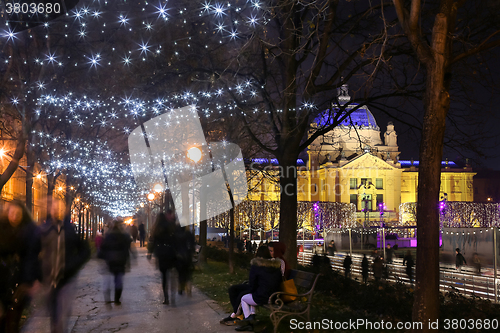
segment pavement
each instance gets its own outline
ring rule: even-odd
[[[166,332],[198,333],[211,332],[235,332],[233,327],[226,326],[219,324],[220,319],[228,315],[214,302],[193,286],[191,297],[184,295],[175,295],[176,301],[175,306],[162,304],[163,300],[163,294],[161,288],[161,275],[154,265],[154,260],[147,261],[145,248],[136,248],[137,257],[132,262],[130,272],[126,273],[124,279],[124,289],[120,305],[104,303],[103,286],[103,274],[106,270],[103,266],[103,261],[95,258],[90,259],[80,272],[75,282],[75,291],[73,300],[68,332],[74,333],[101,332],[133,332],[143,333]],[[39,333],[50,332],[49,319],[43,305],[42,295],[34,299],[32,311],[22,330],[25,333]]]

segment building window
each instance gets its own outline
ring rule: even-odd
[[[383,194],[377,194],[376,197],[377,205],[377,209],[379,206],[379,204],[384,202]]]
[[[383,189],[383,179],[381,178],[376,178],[376,189]]]
[[[350,194],[350,203],[354,204],[357,208],[357,194]]]
[[[361,185],[367,185],[371,183],[372,182],[371,178],[361,178]]]
[[[364,194],[362,197],[361,206],[361,210],[364,211],[372,211],[372,195],[370,194]],[[367,210],[365,210],[365,207],[367,207]]]
[[[350,178],[350,189],[357,189],[357,178]]]

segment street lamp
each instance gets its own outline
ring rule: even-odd
[[[154,192],[160,195],[160,212],[164,213],[163,212],[163,194],[159,194],[163,192],[163,186],[161,184],[157,183],[158,184],[155,184],[153,188]]]
[[[146,230],[147,234],[149,234],[149,223],[152,218],[151,213],[151,202],[155,200],[155,196],[152,192],[147,195],[147,199],[149,200],[148,209],[148,217],[147,221]]]
[[[381,237],[381,246],[383,246],[383,255],[384,259],[386,258],[385,239],[385,232],[383,216],[384,215],[384,211],[386,208],[385,203],[381,202],[379,205],[380,219]]]
[[[199,148],[195,146],[187,150],[187,156],[189,159],[193,161],[194,165],[195,166],[197,162],[199,162],[202,156],[202,152],[201,152],[200,148]],[[193,211],[192,215],[193,219],[193,228],[192,226],[193,232],[193,236],[195,233],[195,176],[194,167],[193,169],[193,194],[192,199],[193,197],[192,207]]]

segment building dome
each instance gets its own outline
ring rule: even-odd
[[[339,104],[343,106],[348,103],[349,103],[345,108],[341,112],[338,104],[333,104],[331,110],[326,110],[319,115],[314,121],[317,125],[319,127],[327,126],[333,124],[334,119],[341,119],[346,114],[350,114],[337,126],[342,127],[348,127],[355,126],[359,128],[366,128],[380,130],[373,115],[370,111],[367,106],[362,106],[351,112],[351,111],[360,105],[357,103],[350,103],[351,97],[349,96],[348,85],[344,83],[337,91]]]
[[[371,111],[365,106],[362,106],[354,111],[338,125],[342,127],[347,127],[354,126],[374,129],[376,130],[380,130]],[[327,126],[332,124],[335,118],[341,118],[342,115],[337,116],[338,108],[332,110],[334,111],[327,110],[321,113],[314,121],[317,125],[319,127]],[[342,113],[348,113],[354,108],[360,104],[355,103],[351,103]]]

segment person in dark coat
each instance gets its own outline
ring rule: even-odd
[[[406,272],[410,281],[411,284],[413,284],[413,271],[414,261],[410,250],[408,250],[403,260],[403,265],[406,265]]]
[[[42,281],[44,285],[48,290],[48,297],[47,304],[50,317],[51,333],[67,332],[67,320],[71,313],[71,305],[74,298],[75,282],[74,278],[80,269],[90,257],[90,248],[86,241],[81,240],[70,220],[69,209],[67,209],[64,215],[61,203],[54,199],[52,204],[51,213],[45,224],[41,225],[41,251]]]
[[[348,255],[344,258],[343,266],[345,270],[345,278],[350,278],[351,276],[351,270],[352,260],[350,256]]]
[[[133,223],[130,227],[130,234],[132,238],[133,243],[135,243],[138,237],[138,227],[134,224]]]
[[[336,246],[334,240],[331,240],[329,244],[328,245],[328,249],[327,247],[328,253],[328,255],[333,256],[334,256],[336,251],[337,251]]]
[[[361,265],[362,271],[362,273],[363,283],[367,283],[369,272],[369,263],[365,253],[363,256],[363,257]]]
[[[463,265],[466,264],[467,264],[465,259],[463,255],[460,253],[460,249],[458,248],[456,248],[456,269],[460,272]]]
[[[250,292],[241,298],[241,304],[246,324],[237,328],[236,331],[244,331],[253,330],[253,324],[255,321],[255,306],[267,304],[269,297],[275,292],[279,291],[282,280],[281,267],[280,261],[272,259],[268,248],[263,246],[259,248],[255,258],[251,262],[251,267],[249,277]]]
[[[146,232],[145,228],[144,223],[141,223],[138,228],[140,244],[140,247],[143,247],[145,242],[146,236]]]
[[[178,224],[175,235],[176,245],[176,267],[178,274],[178,291],[180,295],[185,291],[186,291],[189,297],[191,294],[191,286],[190,284],[193,267],[193,255],[195,251],[195,238],[191,232],[189,227],[182,227]]]
[[[167,214],[159,213],[152,234],[151,243],[148,247],[148,253],[154,253],[157,260],[158,266],[162,276],[162,287],[164,295],[164,299],[163,304],[170,304],[168,289],[168,280],[172,273],[172,269],[176,266],[175,234],[176,228],[175,219],[175,215],[173,211],[169,209],[166,213]],[[175,279],[170,278],[170,287],[172,299],[171,298],[172,304],[175,304],[175,288],[174,283]]]
[[[376,281],[380,281],[381,277],[382,279],[383,271],[383,261],[381,257],[379,256],[377,256],[374,260],[372,266],[373,273],[375,280]]]
[[[129,261],[131,238],[127,233],[121,230],[121,221],[115,221],[112,229],[107,234],[102,242],[99,257],[105,260],[109,270],[114,279],[115,292],[114,297],[114,303],[118,305],[121,304],[120,300],[123,289],[123,277],[125,273],[126,266]],[[107,279],[104,292],[106,302],[110,304],[111,280]]]
[[[38,258],[40,250],[40,235],[39,230],[31,219],[30,215],[23,204],[17,201],[13,201],[7,205],[0,220],[0,332],[19,332],[19,322],[23,311],[29,304],[31,300],[31,291],[36,280],[40,279],[40,266]]]
[[[392,264],[393,260],[393,249],[392,249],[390,244],[388,244],[386,248],[385,254],[386,256],[386,263],[388,264]]]

